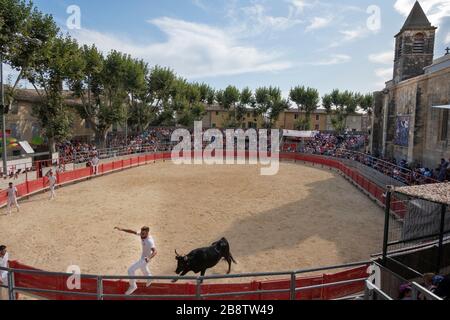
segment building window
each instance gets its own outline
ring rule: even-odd
[[[320,119],[320,115],[316,115],[316,121],[319,121]]]
[[[297,120],[298,120],[298,114],[295,114],[294,119]]]
[[[396,54],[398,59],[399,58],[402,56],[403,50],[403,39],[401,36],[398,41],[398,45]]]
[[[84,125],[85,129],[91,129],[91,126],[89,121],[85,120],[84,123],[85,121]]]
[[[212,126],[212,128],[216,128],[216,123],[213,123]]]
[[[320,125],[316,124],[318,125],[315,125],[315,130],[318,131],[320,130]]]
[[[216,116],[219,116],[219,112],[216,112]]]
[[[440,141],[447,141],[448,137],[448,130],[449,114],[449,110],[444,110],[443,109],[442,114],[440,129]]]
[[[422,54],[424,53],[425,41],[425,37],[423,33],[419,33],[414,36],[413,50],[413,54]]]

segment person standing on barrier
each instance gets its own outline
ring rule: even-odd
[[[50,200],[54,200],[56,198],[55,187],[56,189],[57,180],[56,176],[53,174],[53,170],[50,170],[48,174],[48,183],[50,187]]]
[[[100,161],[96,153],[95,154],[91,161],[93,169],[93,173],[94,175],[98,175],[99,161],[100,163]]]
[[[20,207],[18,204],[17,198],[18,196],[18,192],[17,188],[12,184],[14,183],[9,183],[9,187],[7,190],[8,201],[7,202],[7,214],[11,214],[12,208],[12,206],[15,206],[17,210],[17,212],[20,212]]]
[[[0,245],[0,267],[4,268],[8,268],[9,256],[9,255],[7,251],[7,247],[3,245]],[[8,286],[8,272],[5,270],[0,270],[0,285]],[[6,300],[7,296],[7,294],[5,297],[5,294],[8,290],[5,288],[0,287],[0,300]]]
[[[157,252],[154,240],[152,236],[150,236],[150,227],[143,227],[140,232],[136,232],[131,230],[123,229],[116,227],[115,229],[119,231],[131,234],[140,236],[142,245],[142,254],[140,259],[129,268],[128,273],[129,276],[135,276],[136,271],[140,269],[145,276],[150,277],[152,276],[148,266],[149,262],[157,255]],[[134,293],[137,289],[136,279],[130,279],[130,286],[125,295],[130,295]],[[146,285],[149,288],[152,282],[149,278]]]

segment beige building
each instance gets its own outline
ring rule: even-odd
[[[208,106],[206,109],[206,115],[202,118],[204,128],[223,128],[227,127],[227,123],[234,118],[234,110],[227,110],[219,106]],[[260,115],[255,115],[252,110],[248,109],[242,121],[242,125],[243,129],[254,128],[262,128],[264,125],[264,118]]]
[[[304,119],[306,115],[304,112],[298,113],[298,110],[294,109],[290,109],[290,110],[283,112],[276,123],[276,128],[288,130],[297,130],[296,125],[300,119]],[[327,130],[327,120],[328,116],[325,110],[317,110],[310,115],[311,130],[320,131]]]
[[[40,99],[35,90],[30,89],[28,90],[18,90],[15,101],[6,117],[6,129],[11,135],[13,137],[20,141],[32,141],[33,138],[42,136],[42,129],[38,119],[33,116],[33,106],[39,103]],[[80,118],[78,114],[74,111],[73,114],[73,126],[72,130],[73,134],[73,138],[83,141],[90,141],[94,136],[94,131],[90,129],[86,122]],[[68,99],[67,101],[68,105],[75,105],[76,101]]]

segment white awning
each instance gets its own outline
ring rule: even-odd
[[[303,131],[287,130],[283,130],[283,136],[285,137],[304,138],[313,138],[320,132],[316,131]]]
[[[449,109],[450,111],[450,105],[442,105],[440,106],[434,106],[431,108],[440,109]]]
[[[20,141],[19,144],[27,154],[34,154],[35,152],[32,147],[31,147],[27,141]]]

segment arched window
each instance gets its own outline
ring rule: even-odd
[[[423,33],[419,33],[414,36],[413,50],[413,54],[422,54],[424,53],[425,41],[425,37]]]
[[[399,58],[402,56],[403,48],[403,39],[401,36],[398,40],[396,54],[398,59]]]

